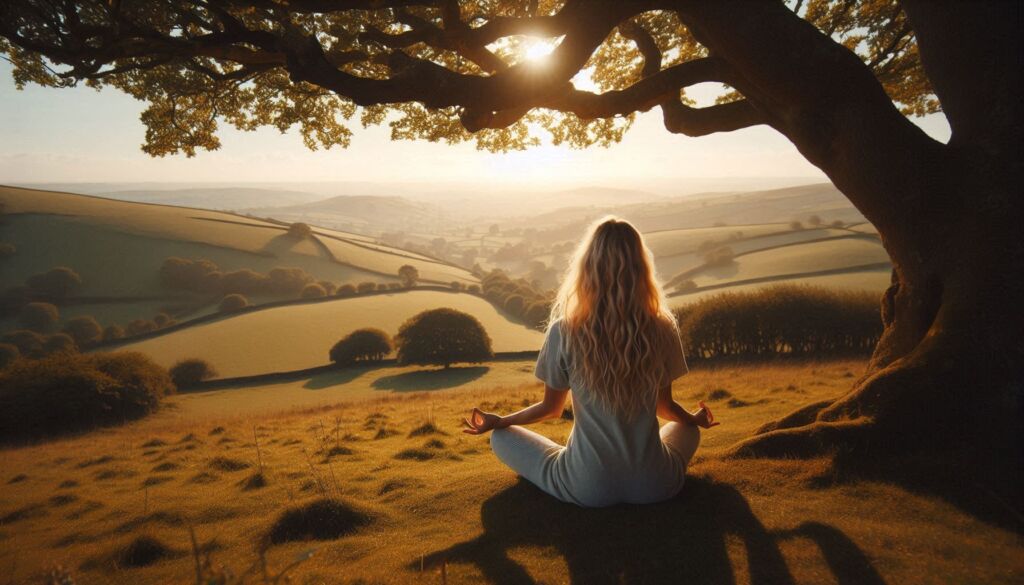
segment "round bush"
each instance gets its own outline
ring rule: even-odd
[[[82,283],[80,276],[73,270],[67,267],[55,267],[46,272],[37,274],[28,278],[26,283],[35,296],[56,300],[64,299],[80,287]]]
[[[466,288],[467,292],[475,294],[480,294],[481,290],[480,286],[476,284],[471,284]]]
[[[5,333],[0,339],[2,342],[11,344],[17,347],[21,355],[32,358],[41,356],[43,351],[43,346],[46,340],[44,336],[36,332],[27,330],[16,330]]]
[[[398,270],[398,276],[403,286],[407,288],[410,288],[415,286],[419,278],[419,273],[417,268],[411,265],[407,264],[401,266]]]
[[[314,283],[312,283],[305,286],[300,293],[301,298],[306,299],[323,298],[328,294],[322,285]]]
[[[72,337],[65,333],[58,333],[48,337],[43,345],[43,352],[48,355],[62,353],[78,353],[78,347]]]
[[[337,289],[337,285],[335,283],[328,281],[320,281],[316,284],[319,284],[325,291],[325,295],[329,296],[333,295]]]
[[[375,291],[377,288],[377,284],[373,282],[362,282],[357,285],[357,291],[360,293],[365,293]]]
[[[397,290],[402,288],[405,286],[401,283],[397,282],[390,282],[386,283],[387,290]],[[377,289],[384,289],[385,283],[380,283]]]
[[[452,281],[449,285],[451,289],[455,291],[459,291],[463,290],[463,283],[462,283],[458,281]]]
[[[179,361],[169,369],[169,374],[173,383],[178,389],[182,389],[193,386],[203,381],[217,376],[218,374],[211,364],[204,360],[197,358],[191,358]]]
[[[110,325],[103,330],[102,339],[103,342],[118,340],[125,336],[125,332],[123,328],[117,325]]]
[[[151,332],[156,330],[157,328],[156,324],[152,321],[141,319],[136,319],[126,324],[125,331],[127,336],[133,336]]]
[[[63,328],[63,332],[71,336],[79,347],[84,347],[91,345],[100,341],[103,334],[103,329],[96,319],[91,316],[78,316],[67,320]]]
[[[27,329],[42,333],[48,332],[54,328],[59,319],[59,312],[56,306],[50,303],[38,302],[31,302],[24,306],[19,315],[18,321],[21,326]]]
[[[21,353],[17,346],[10,343],[0,343],[0,370],[1,370],[7,367],[20,357]]]
[[[339,286],[335,292],[336,296],[340,296],[345,297],[354,295],[357,291],[355,286],[351,284],[346,283]]]
[[[233,312],[249,306],[248,298],[238,293],[226,295],[220,302],[218,309],[221,312]]]
[[[518,315],[524,310],[524,297],[514,293],[506,298],[504,304],[504,309],[508,312],[514,315]]]
[[[116,424],[141,417],[155,410],[163,396],[174,391],[168,372],[140,353],[101,353],[85,355],[60,354],[36,360],[18,360],[0,374],[0,440],[21,440],[84,430]]]
[[[389,335],[380,329],[372,328],[364,328],[353,331],[334,345],[329,353],[329,357],[332,362],[342,365],[348,365],[360,361],[379,361],[392,351],[392,341]]]
[[[397,361],[399,365],[439,365],[447,368],[453,363],[465,362],[478,363],[492,358],[491,340],[481,323],[472,315],[450,308],[439,308],[421,312],[404,322],[395,339],[397,350]]]
[[[297,222],[291,224],[288,228],[288,235],[298,239],[302,239],[310,237],[313,235],[312,229],[307,223]]]

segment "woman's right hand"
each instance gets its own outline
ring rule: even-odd
[[[473,408],[471,415],[468,419],[463,418],[463,423],[467,428],[462,430],[465,434],[480,435],[499,427],[502,419],[499,415],[484,412],[477,408]]]
[[[699,409],[694,413],[692,413],[692,423],[696,426],[707,429],[720,424],[720,423],[714,421],[714,417],[710,410],[702,400],[698,404]]]

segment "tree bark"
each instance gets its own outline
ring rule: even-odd
[[[1021,201],[1021,39],[1019,7],[1014,3],[978,3],[966,8],[948,3],[906,2],[925,66],[954,132],[948,145],[933,140],[899,113],[866,66],[853,54],[778,3],[680,2],[679,15],[699,40],[736,70],[735,86],[764,114],[770,125],[788,137],[808,160],[817,165],[876,227],[893,262],[892,283],[880,303],[885,330],[864,374],[847,394],[834,402],[811,405],[762,428],[757,435],[733,447],[735,456],[809,456],[841,449],[869,456],[901,450],[952,446],[968,437],[1008,445],[1018,458],[1024,352],[1021,268],[1024,264],[1019,223],[1024,217]]]

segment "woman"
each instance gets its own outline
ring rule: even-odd
[[[688,371],[676,325],[654,273],[652,255],[633,225],[614,216],[596,222],[577,248],[554,303],[546,335],[534,373],[545,385],[544,400],[505,417],[474,408],[463,432],[476,435],[492,431],[491,446],[498,458],[532,483],[560,500],[591,508],[621,503],[649,503],[671,498],[682,488],[686,466],[697,448],[700,437],[699,427],[709,428],[718,424],[703,402],[694,414],[684,410],[671,396],[671,381]],[[573,394],[574,427],[564,447],[521,426],[561,415],[570,387]],[[658,416],[670,421],[659,431]]]

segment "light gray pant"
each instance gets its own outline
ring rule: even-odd
[[[512,426],[493,431],[490,443],[495,454],[502,462],[527,480],[560,499],[565,499],[548,475],[548,464],[564,447],[548,438],[520,426]],[[661,439],[678,457],[685,468],[693,456],[700,443],[700,431],[697,426],[671,422],[661,427],[660,432]]]

